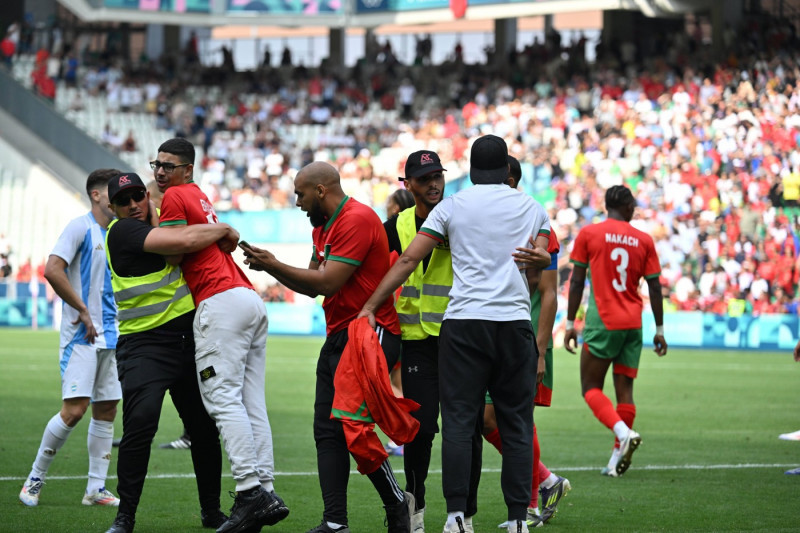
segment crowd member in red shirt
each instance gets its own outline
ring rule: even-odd
[[[323,522],[307,533],[349,532],[347,514],[347,488],[350,465],[349,453],[341,420],[331,418],[334,393],[334,375],[348,340],[348,326],[354,320],[389,268],[389,247],[386,233],[377,214],[369,207],[349,197],[343,192],[338,171],[325,162],[314,162],[301,169],[294,181],[297,204],[311,220],[314,251],[308,268],[296,268],[281,262],[270,252],[248,245],[242,245],[250,269],[265,271],[290,289],[312,297],[324,295],[323,309],[325,313],[327,337],[318,359],[314,413],[314,433],[317,451],[318,470],[324,505]],[[385,507],[389,532],[406,533],[410,531],[409,503],[412,497],[401,489],[394,475],[387,456],[378,467],[367,475],[380,495]],[[386,359],[387,368],[393,368],[400,354],[401,344],[401,331],[392,298],[387,298],[376,312],[376,328]]]
[[[236,484],[236,495],[230,518],[217,529],[218,533],[239,532],[277,523],[289,514],[289,510],[274,490],[274,465],[272,436],[265,403],[265,367],[267,324],[266,310],[260,297],[231,256],[214,244],[200,251],[184,255],[181,266],[196,305],[196,313],[193,326],[195,343],[195,362],[199,377],[199,388],[208,414],[214,419],[222,437]],[[195,149],[190,142],[182,138],[173,138],[159,146],[157,159],[151,163],[159,190],[164,192],[161,206],[160,227],[175,227],[218,222],[212,204],[193,180]]]

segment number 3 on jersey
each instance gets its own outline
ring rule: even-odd
[[[619,263],[616,269],[619,275],[619,279],[615,278],[612,281],[612,285],[615,290],[619,292],[625,292],[627,288],[626,284],[627,280],[627,269],[629,262],[629,254],[624,248],[619,247],[612,249],[610,256],[612,262],[617,262],[619,259]]]

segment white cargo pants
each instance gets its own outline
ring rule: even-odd
[[[242,287],[219,293],[201,302],[198,306],[194,322],[194,333],[196,349],[196,366],[200,391],[207,411],[217,424],[230,464],[237,491],[250,489],[274,478],[274,464],[272,436],[265,403],[265,367],[267,326],[268,322],[264,303],[255,291]]]

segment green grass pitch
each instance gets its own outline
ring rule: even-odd
[[[644,441],[634,456],[632,467],[621,479],[610,479],[598,473],[609,457],[613,436],[594,418],[580,395],[577,356],[557,350],[553,408],[538,408],[535,414],[544,461],[553,471],[569,478],[573,487],[546,528],[555,531],[797,531],[800,526],[800,476],[783,475],[785,470],[800,466],[800,442],[779,441],[778,434],[800,429],[800,365],[793,362],[790,353],[673,350],[661,360],[646,348],[635,388],[637,411],[636,427]],[[81,506],[80,501],[87,480],[86,419],[81,422],[53,462],[38,508],[26,508],[16,496],[35,456],[46,422],[61,407],[57,357],[58,333],[0,329],[0,532],[84,533],[105,531],[111,524],[116,510]],[[290,517],[264,532],[301,533],[320,523],[322,509],[311,428],[315,362],[322,338],[269,337],[267,351],[267,403],[273,431],[277,475],[276,487],[291,509]],[[177,438],[182,428],[174,409],[167,398],[152,455],[148,477],[137,516],[136,533],[202,531],[189,452],[158,449],[157,445]],[[500,458],[491,446],[486,443],[478,514],[474,521],[477,533],[494,532],[507,515],[499,485]],[[368,479],[356,473],[354,464],[349,489],[349,513],[352,532],[363,533],[385,532],[381,504]],[[439,442],[436,438],[428,484],[427,531],[440,532],[446,516],[442,495]],[[233,502],[226,492],[234,487],[226,464],[223,468],[222,509],[227,510]],[[107,487],[116,491],[116,461],[112,460]],[[402,484],[402,458],[390,459]],[[119,416],[115,435],[122,435]],[[608,379],[605,392],[614,394]]]

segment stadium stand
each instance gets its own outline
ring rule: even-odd
[[[406,154],[423,147],[437,151],[447,165],[449,186],[458,187],[465,181],[470,143],[487,131],[506,137],[512,153],[524,162],[524,190],[546,204],[567,253],[578,228],[600,215],[603,189],[624,182],[633,189],[641,207],[634,223],[656,238],[672,309],[728,313],[730,301],[743,302],[745,312],[797,312],[797,282],[800,277],[798,207],[800,196],[800,74],[796,66],[798,37],[795,22],[760,12],[746,18],[743,27],[724,31],[726,57],[714,56],[700,24],[658,34],[639,42],[599,42],[594,64],[585,62],[585,41],[564,42],[555,34],[514,53],[507,68],[496,68],[490,51],[484,64],[464,65],[455,57],[440,65],[401,65],[388,52],[378,61],[335,72],[328,68],[286,67],[223,75],[213,67],[179,72],[179,61],[139,63],[83,61],[79,66],[77,87],[59,81],[54,106],[100,142],[115,147],[120,138],[133,131],[136,150],[118,153],[136,170],[147,173],[146,165],[160,141],[174,135],[187,135],[201,148],[199,182],[219,210],[255,211],[293,207],[293,173],[310,161],[324,159],[339,166],[347,193],[380,209],[395,187]],[[413,120],[401,120],[394,95],[403,79],[409,79],[416,89]],[[29,56],[14,63],[16,79],[24,80],[36,69]]]

